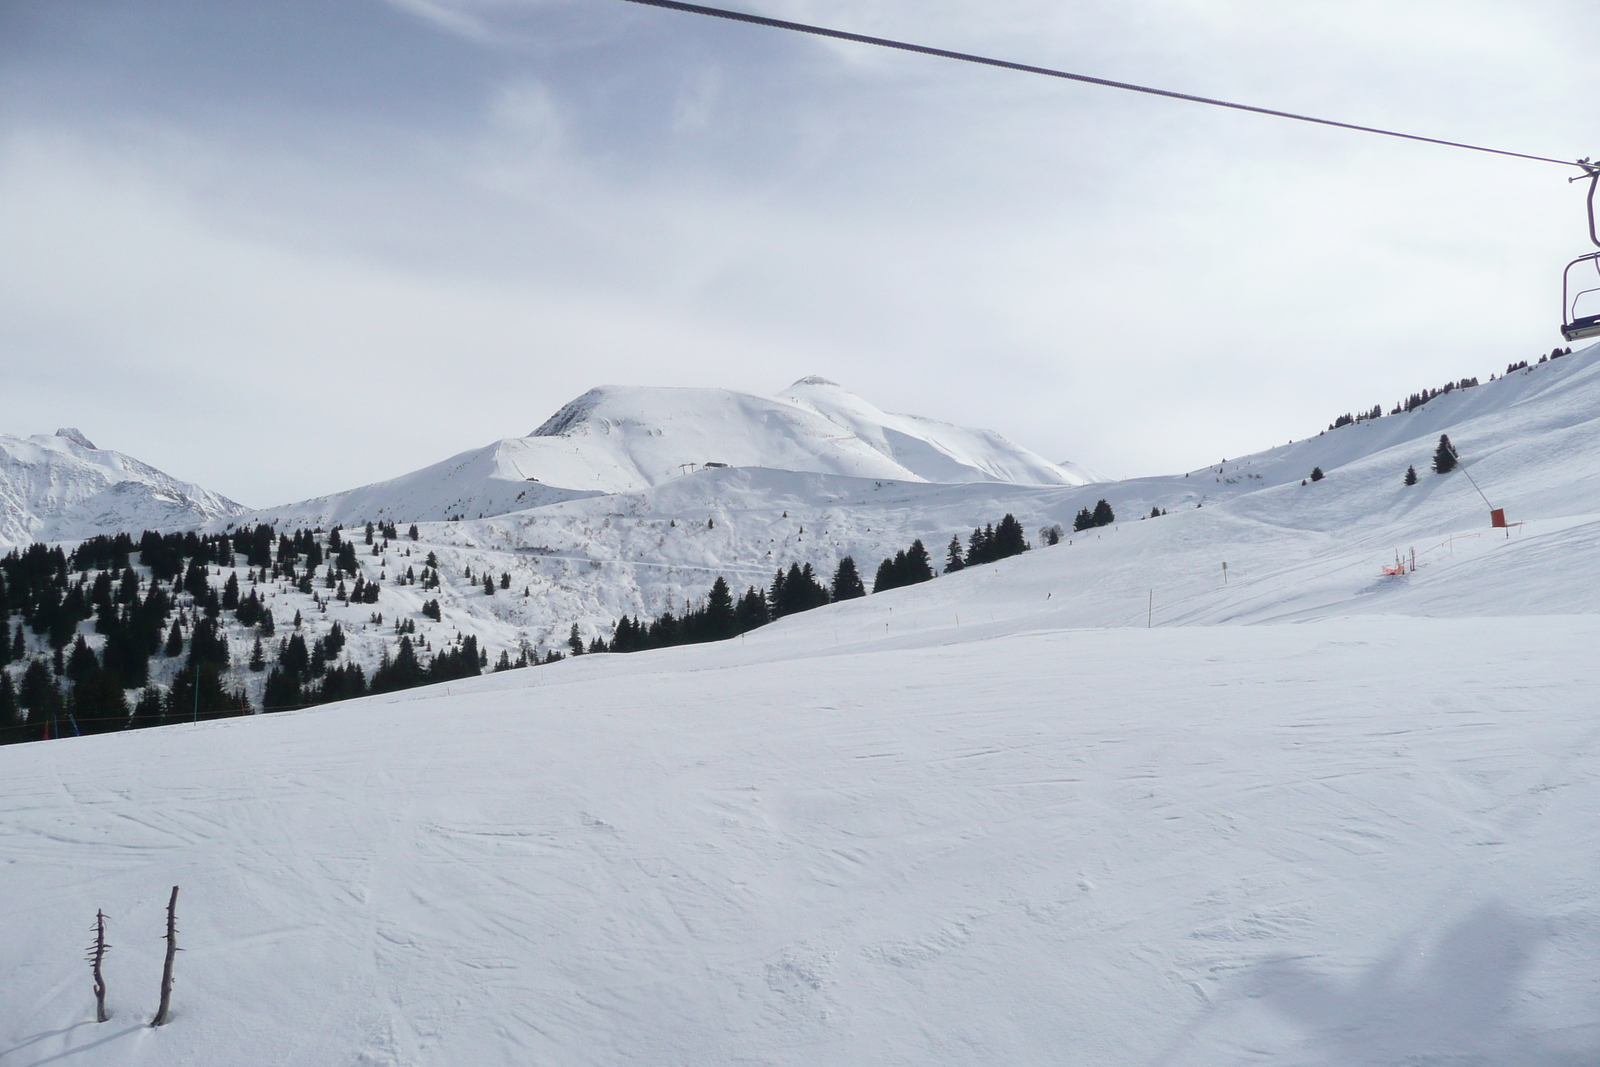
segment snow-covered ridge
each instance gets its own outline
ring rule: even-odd
[[[565,437],[510,439],[417,474],[416,497],[394,497],[395,482],[344,507],[396,507],[378,518],[404,523],[418,513],[422,552],[437,551],[447,579],[439,597],[455,629],[472,633],[494,653],[522,641],[558,648],[575,622],[587,637],[605,636],[621,614],[653,615],[701,597],[719,573],[738,587],[767,584],[776,569],[798,561],[829,575],[846,554],[870,575],[878,562],[920,537],[942,566],[949,539],[1012,512],[1037,547],[1044,526],[1072,527],[1074,514],[1105,496],[1119,515],[1119,529],[1078,538],[1072,559],[1095,560],[1094,578],[1061,603],[1067,625],[1104,625],[1141,615],[1152,583],[1162,586],[1170,609],[1179,586],[1198,598],[1184,610],[1191,621],[1259,619],[1317,604],[1366,611],[1369,578],[1398,546],[1425,550],[1457,533],[1477,534],[1487,528],[1487,507],[1464,475],[1432,476],[1427,466],[1440,433],[1450,433],[1473,479],[1514,521],[1566,521],[1600,512],[1600,347],[1443,396],[1409,413],[1370,420],[1184,474],[1078,485],[1043,485],[981,480],[955,484],[747,466],[705,469],[628,492],[575,492],[522,480],[529,448],[626,435],[608,389],[587,394]],[[1214,606],[1201,591],[1227,559],[1235,582],[1248,570],[1329,560],[1349,555],[1349,569],[1326,581],[1318,564],[1284,601],[1275,593],[1244,611],[1228,595]],[[433,519],[464,513],[461,522],[428,521],[419,504],[455,468],[505,492],[478,520],[466,495],[438,498]],[[1517,587],[1519,613],[1570,608],[1591,594],[1586,584],[1529,582]],[[485,597],[479,587],[483,573],[511,575],[512,589],[529,595]],[[262,513],[293,525],[328,524],[328,511]],[[790,391],[827,397],[828,382],[809,381]],[[1408,464],[1422,473],[1421,485],[1402,484]],[[1315,466],[1328,473],[1322,482],[1301,486]],[[1138,554],[1105,550],[1113,538]],[[1154,508],[1169,514],[1148,523],[1138,521]],[[1152,566],[1156,558],[1175,576],[1162,578]],[[1432,601],[1418,611],[1443,610]]]
[[[1088,480],[990,431],[885,412],[827,379],[807,376],[776,397],[720,389],[600,386],[567,403],[528,436],[504,439],[398,478],[257,513],[263,518],[300,523],[402,522],[485,517],[593,494],[637,493],[709,467],[755,468],[904,482],[1075,486]]]
[[[195,526],[244,513],[244,506],[199,486],[176,479],[151,466],[118,452],[99,449],[75,428],[64,428],[51,435],[36,435],[26,438],[0,434],[0,548],[38,541],[76,540],[102,533]]]

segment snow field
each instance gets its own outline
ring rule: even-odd
[[[18,1063],[193,1064],[1220,1063],[1587,1062],[1600,1050],[1597,923],[1596,620],[1592,616],[1513,619],[1337,618],[1295,625],[997,633],[922,630],[893,646],[828,645],[819,611],[730,643],[576,661],[321,709],[1,749],[0,1051]],[[183,885],[174,1022],[148,1031],[160,971],[160,916],[170,884]],[[96,1027],[81,947],[96,906],[112,915],[111,1022]]]

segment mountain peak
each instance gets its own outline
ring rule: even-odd
[[[73,541],[100,534],[190,527],[244,513],[243,506],[194,484],[184,482],[120,452],[99,449],[77,429],[71,427],[23,438],[0,433],[0,549],[36,541]]]
[[[804,386],[819,386],[837,388],[842,388],[839,383],[818,375],[808,375],[795,382],[788,388],[792,389]]]
[[[606,398],[606,387],[597,387],[590,390],[564,405],[528,436],[534,438],[563,436],[570,432],[574,426],[582,421]]]

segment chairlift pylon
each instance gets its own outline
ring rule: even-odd
[[[1567,265],[1563,277],[1563,314],[1562,335],[1568,341],[1600,336],[1600,311],[1582,315],[1577,315],[1577,304],[1585,295],[1600,294],[1600,250],[1579,257]],[[1586,158],[1578,161],[1586,174],[1568,180],[1581,180],[1586,176],[1590,182],[1587,200],[1589,233],[1593,244],[1600,249],[1600,235],[1596,229],[1594,200],[1597,184],[1600,184],[1600,162],[1592,163]],[[1586,276],[1588,269],[1595,272],[1593,283],[1583,287],[1590,281]],[[1573,274],[1575,267],[1578,271],[1577,281]]]

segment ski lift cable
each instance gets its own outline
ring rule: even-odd
[[[1595,175],[1594,165],[1587,160],[1566,160],[1408,133],[1174,91],[868,35],[676,0],[625,0],[631,3],[745,23],[1043,76],[1274,117],[1489,154],[1579,168],[1584,171],[1576,180]]]

